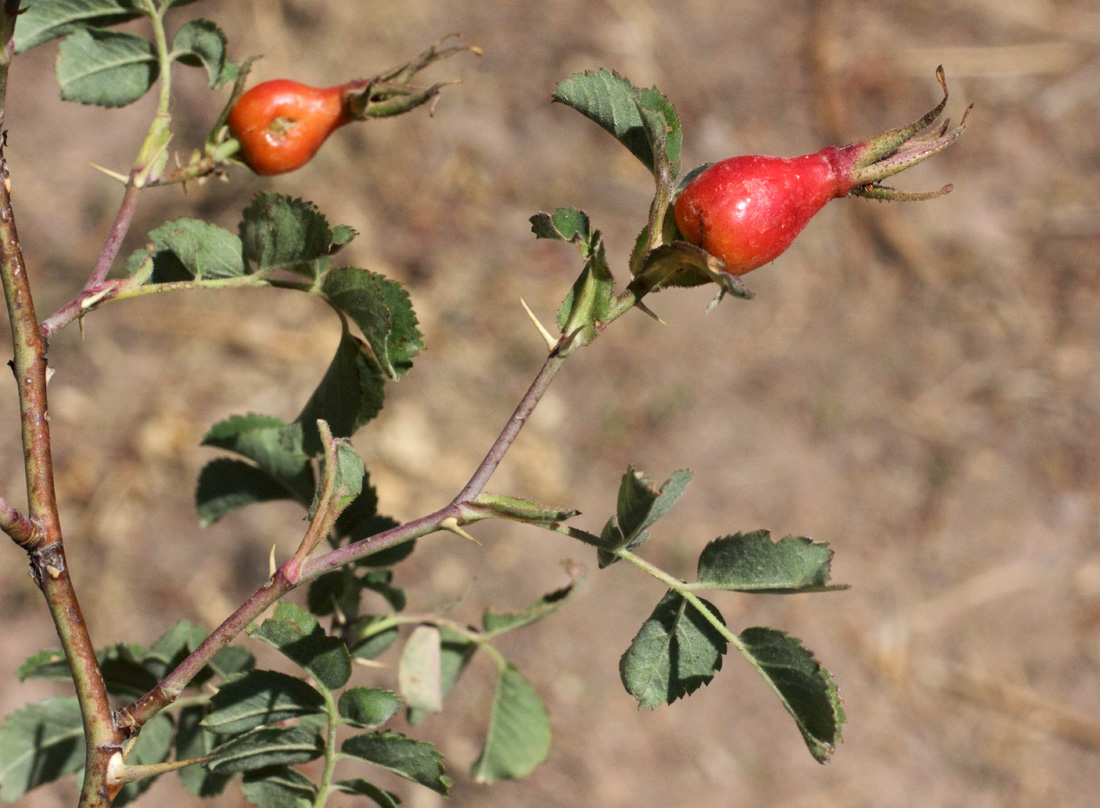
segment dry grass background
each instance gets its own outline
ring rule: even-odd
[[[486,51],[433,68],[430,78],[462,77],[430,118],[422,113],[341,131],[301,173],[263,181],[234,172],[229,183],[149,192],[127,250],[167,217],[198,215],[235,228],[239,208],[260,187],[304,196],[361,233],[344,260],[385,272],[410,287],[429,346],[410,375],[389,390],[389,408],[357,440],[389,513],[408,519],[444,504],[464,482],[541,361],[540,343],[518,305],[521,295],[548,321],[579,267],[568,247],[534,242],[525,218],[570,203],[590,211],[621,268],[652,192],[645,171],[604,133],[548,98],[556,80],[605,65],[668,94],[684,121],[687,166],[745,151],[791,155],[857,139],[910,120],[938,99],[933,69],[945,64],[956,117],[973,100],[972,127],[956,146],[898,182],[911,190],[956,183],[950,197],[911,207],[849,200],[829,206],[779,262],[747,277],[756,301],[729,301],[705,316],[709,290],[665,294],[652,303],[668,326],[632,315],[574,360],[522,436],[492,488],[582,508],[579,524],[597,530],[610,511],[621,470],[632,462],[657,479],[684,465],[697,473],[690,492],[658,529],[646,552],[676,574],[689,576],[701,545],[722,533],[763,527],[831,542],[845,594],[718,599],[731,625],[775,624],[801,637],[837,676],[851,723],[831,764],[815,765],[780,706],[742,661],[731,656],[713,684],[675,707],[639,714],[619,684],[616,661],[661,590],[621,565],[597,574],[591,553],[566,541],[511,527],[478,527],[483,546],[432,538],[397,574],[417,609],[441,608],[472,622],[485,604],[518,607],[563,582],[560,559],[577,560],[593,574],[564,613],[507,641],[504,648],[548,700],[556,732],[550,760],[525,782],[483,788],[464,778],[483,733],[491,667],[475,664],[443,715],[417,728],[449,756],[454,806],[1093,806],[1100,781],[1100,264],[1100,9],[1086,0],[748,2],[613,0],[531,3],[239,1],[186,7],[226,24],[237,56],[263,52],[255,80],[288,75],[320,85],[379,71],[454,30]],[[196,444],[211,421],[249,409],[293,418],[328,361],[337,335],[332,318],[299,295],[191,294],[106,307],[52,344],[51,414],[71,567],[97,644],[150,641],[181,616],[214,625],[265,577],[269,546],[289,554],[301,527],[293,509],[261,508],[200,532],[190,504],[194,477],[210,455]],[[149,104],[116,113],[61,104],[52,81],[52,46],[15,62],[7,118],[19,226],[43,315],[70,297],[85,277],[113,216],[120,192],[84,161],[122,169],[132,158]],[[8,549],[0,573],[4,638],[0,646],[0,713],[53,691],[11,677],[21,659],[53,639],[20,553]],[[199,142],[216,108],[195,75],[180,83],[175,104],[181,150]],[[12,387],[0,403],[0,493],[23,501]],[[27,796],[21,806],[73,805],[72,782]],[[437,805],[435,794],[398,785],[410,807]],[[167,782],[145,800],[189,805]]]

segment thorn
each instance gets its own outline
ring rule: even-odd
[[[273,543],[270,553],[269,558],[269,577],[274,577],[277,570],[276,562],[275,557],[275,551],[276,547]]]
[[[373,660],[356,657],[353,658],[353,662],[364,667],[371,668],[385,668],[390,667],[385,663]]]
[[[80,304],[80,308],[82,312],[86,311],[94,306],[103,299],[114,293],[115,289],[109,286],[102,289],[98,292],[81,300]]]
[[[521,297],[521,303],[530,319],[535,326],[550,351],[554,350],[558,344],[558,340],[552,336],[548,330],[544,327],[526,303]]]
[[[101,172],[107,176],[120,182],[124,185],[128,184],[129,178],[119,173],[94,163],[89,162],[88,165],[94,169]]]
[[[644,313],[649,316],[662,325],[667,325],[659,316],[639,300],[634,303],[634,306]]]
[[[449,517],[440,522],[440,527],[474,543],[481,547],[481,543],[465,531],[459,526],[458,521],[455,517]]]

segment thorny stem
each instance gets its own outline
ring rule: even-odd
[[[47,377],[47,345],[40,331],[14,219],[7,166],[2,150],[3,137],[0,133],[0,269],[11,326],[14,354],[12,365],[19,395],[29,517],[16,519],[10,506],[5,506],[4,525],[31,529],[14,531],[12,535],[29,555],[33,579],[44,595],[71,671],[80,707],[87,748],[85,776],[80,805],[91,808],[110,804],[106,784],[107,761],[123,739],[112,722],[108,698],[87,626],[83,618],[67,566],[55,494],[46,389]],[[0,19],[5,40],[5,57],[0,65],[0,93],[5,89],[17,3],[5,1]]]
[[[420,518],[305,561],[295,558],[282,565],[272,577],[219,626],[185,659],[154,688],[132,704],[117,712],[118,725],[132,733],[136,731],[158,712],[173,703],[186,686],[219,651],[268,608],[293,588],[356,560],[440,530],[442,521],[453,518],[464,524],[463,505],[480,494],[567,358],[556,349],[551,351],[536,377],[481,463],[460,493],[444,508]]]

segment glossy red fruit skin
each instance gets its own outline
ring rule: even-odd
[[[324,88],[316,88],[290,80],[278,79],[258,84],[244,93],[231,109],[227,122],[231,133],[240,143],[240,150],[237,156],[257,174],[267,176],[294,171],[309,162],[331,133],[351,120],[347,113],[344,101],[346,85]]]
[[[792,158],[783,158],[755,155],[734,157],[710,166],[689,182],[675,201],[674,212],[677,225],[684,238],[725,262],[724,272],[741,275],[772,261],[787,249],[813,216],[831,199],[847,196],[853,186],[849,180],[851,157],[846,150],[829,147],[815,154]]]

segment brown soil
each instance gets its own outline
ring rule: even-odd
[[[742,660],[731,655],[714,683],[677,705],[639,714],[618,681],[617,660],[662,589],[622,564],[600,573],[587,548],[515,525],[476,527],[481,547],[452,538],[431,538],[397,574],[415,610],[441,609],[473,623],[484,606],[520,607],[565,581],[559,561],[571,558],[590,573],[582,593],[562,612],[501,644],[549,703],[556,734],[550,760],[526,781],[483,788],[465,777],[484,732],[492,666],[481,659],[455,693],[446,713],[413,730],[440,745],[456,778],[452,806],[1091,806],[1100,780],[1100,263],[1100,11],[1088,0],[745,2],[626,0],[544,3],[238,2],[186,6],[184,12],[222,18],[237,56],[263,52],[255,80],[287,76],[322,85],[380,71],[454,30],[486,51],[433,68],[429,78],[461,77],[435,111],[341,130],[306,170],[264,181],[234,170],[228,183],[148,192],[124,253],[166,218],[198,215],[233,229],[250,194],[263,187],[307,198],[361,233],[343,260],[399,278],[411,290],[429,347],[410,376],[390,388],[387,411],[356,438],[389,514],[410,519],[446,503],[473,469],[541,362],[542,346],[518,301],[549,322],[579,267],[570,247],[534,241],[526,220],[534,212],[572,204],[590,212],[621,275],[653,190],[646,171],[605,133],[549,97],[556,80],[601,65],[664,91],[684,121],[686,166],[745,152],[797,155],[903,124],[938,100],[935,65],[945,65],[955,116],[977,103],[963,140],[897,184],[918,191],[955,183],[951,196],[908,207],[845,199],[824,211],[784,257],[746,278],[758,297],[704,312],[712,291],[666,292],[651,303],[668,325],[632,314],[572,361],[490,487],[583,510],[576,523],[596,532],[612,511],[617,481],[629,463],[658,479],[690,466],[696,481],[644,551],[672,573],[689,578],[699,549],[715,536],[762,527],[830,542],[843,594],[715,598],[731,626],[776,625],[800,637],[837,676],[851,723],[831,764],[817,766],[775,698]],[[280,506],[243,512],[204,532],[196,526],[191,496],[197,472],[213,454],[196,446],[207,425],[234,412],[295,415],[329,360],[338,331],[330,314],[293,294],[193,294],[107,306],[52,344],[51,418],[70,563],[96,643],[149,642],[180,617],[214,625],[266,577],[268,548],[289,555],[301,530],[300,513]],[[111,112],[60,103],[52,78],[53,45],[15,61],[6,121],[20,232],[42,315],[69,299],[85,278],[113,217],[120,191],[87,162],[124,170],[139,143],[150,103]],[[8,548],[0,575],[5,630],[0,655],[0,715],[59,688],[12,678],[22,659],[56,640],[18,550]],[[195,70],[177,89],[175,146],[184,154],[199,143],[218,106]],[[24,502],[12,386],[0,402],[0,495]],[[19,802],[37,808],[75,804],[72,779]],[[437,805],[435,794],[396,782],[407,806]],[[191,804],[167,781],[145,800]],[[393,668],[363,670],[362,682],[392,686]]]

